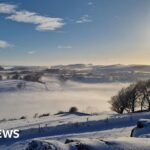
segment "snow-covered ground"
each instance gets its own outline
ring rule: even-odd
[[[128,138],[110,139],[105,140],[97,139],[79,138],[74,140],[78,142],[74,142],[67,144],[65,144],[61,142],[53,140],[36,140],[29,143],[29,147],[28,145],[27,147],[25,143],[19,143],[21,144],[16,143],[12,145],[8,148],[1,147],[2,149],[3,150],[12,150],[10,149],[17,150],[149,150],[150,145],[149,140],[150,139],[144,139]]]
[[[130,137],[131,131],[136,125],[137,121],[141,118],[145,118],[150,119],[150,112],[143,113],[127,114],[122,115],[114,114],[110,114],[88,115],[80,113],[76,113],[72,114],[66,113],[58,115],[53,115],[46,117],[40,118],[36,118],[21,120],[7,121],[0,124],[0,129],[20,129],[20,138],[16,140],[1,139],[0,144],[0,150],[22,150],[29,146],[32,146],[38,144],[39,148],[32,150],[44,150],[43,145],[52,145],[58,147],[58,150],[72,150],[76,150],[74,146],[78,143],[81,143],[90,148],[88,150],[108,149],[113,150],[119,149],[117,150],[148,150],[150,145],[150,139],[146,138],[134,138]],[[76,142],[65,144],[66,139],[74,139],[80,141],[80,142]],[[150,130],[147,130],[147,134],[150,133]],[[35,143],[31,142],[35,139]],[[54,150],[56,149],[51,149]]]

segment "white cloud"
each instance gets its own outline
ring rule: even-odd
[[[5,18],[13,21],[26,23],[35,24],[36,26],[36,30],[41,31],[46,31],[50,30],[52,31],[62,27],[65,23],[64,23],[62,18],[48,17],[40,15],[34,12],[26,11],[27,10],[17,11],[16,8],[18,8],[14,5],[2,3],[0,5],[0,13],[3,13],[8,14],[10,15]]]
[[[10,14],[15,12],[16,6],[11,4],[0,3],[0,13]]]
[[[88,23],[93,21],[89,18],[89,15],[86,15],[82,16],[78,21],[77,19],[76,23]]]
[[[58,18],[54,18],[42,16],[37,14],[33,12],[25,11],[19,11],[15,13],[10,16],[7,17],[7,19],[8,19],[19,22],[27,23],[31,23],[37,25],[36,28],[36,30],[40,31],[55,30],[58,28],[60,28],[64,25],[63,20],[64,19]]]
[[[8,42],[1,40],[0,41],[0,49],[3,48],[7,48],[11,46]]]
[[[73,47],[69,45],[64,46],[60,45],[56,48],[61,49],[71,49]]]
[[[28,51],[27,53],[30,55],[32,55],[36,53],[36,51]]]

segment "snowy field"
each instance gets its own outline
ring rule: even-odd
[[[59,115],[53,115],[46,117],[40,118],[36,118],[21,120],[9,121],[0,123],[0,129],[11,129],[16,128],[20,129],[20,138],[16,140],[9,140],[1,139],[0,144],[0,150],[26,150],[27,147],[33,150],[81,150],[76,147],[79,143],[84,146],[85,150],[116,150],[149,150],[150,144],[150,139],[143,136],[141,138],[140,136],[136,138],[130,137],[131,131],[136,125],[137,121],[141,118],[146,118],[150,119],[150,113],[148,112],[146,113],[140,113],[119,115],[115,114],[104,113],[97,115],[87,115],[80,113],[76,113],[72,114],[66,113]],[[75,141],[73,142],[65,143],[67,139]],[[150,133],[150,126],[147,130],[147,134]]]
[[[110,111],[110,106],[108,102],[113,95],[117,93],[117,91],[124,87],[128,85],[128,83],[112,83],[90,84],[67,81],[68,82],[61,82],[55,78],[45,78],[46,85],[38,83],[32,82],[26,82],[25,88],[21,89],[17,89],[17,84],[24,81],[8,80],[0,82],[0,112],[1,114],[0,119],[7,118],[17,118],[23,116],[32,117],[36,113],[49,113],[54,114],[61,110],[66,112],[71,106],[75,106],[79,108],[79,111],[91,113],[98,112]]]

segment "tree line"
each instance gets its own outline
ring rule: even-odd
[[[131,84],[127,87],[120,90],[117,95],[113,96],[110,101],[111,106],[111,110],[115,111],[116,112],[121,114],[125,112],[131,112],[140,111],[149,110],[150,112],[150,79],[148,80],[142,81],[136,82],[138,83]]]

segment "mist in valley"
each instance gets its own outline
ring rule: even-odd
[[[1,103],[0,107],[1,119],[4,118],[14,118],[22,116],[33,117],[35,113],[41,114],[44,113],[48,113],[53,114],[58,112],[59,111],[68,111],[70,107],[75,106],[82,112],[91,113],[110,111],[110,106],[108,102],[110,100],[111,96],[115,95],[122,87],[126,87],[130,83],[121,83],[117,82],[111,83],[104,83],[90,84],[77,82],[69,81],[63,83],[58,80],[54,78],[51,78],[51,79],[47,81],[47,88],[45,89],[44,85],[38,83],[34,84],[27,85],[25,90],[17,90],[12,92],[7,91],[7,86],[2,85],[5,91],[0,93],[0,99]]]

